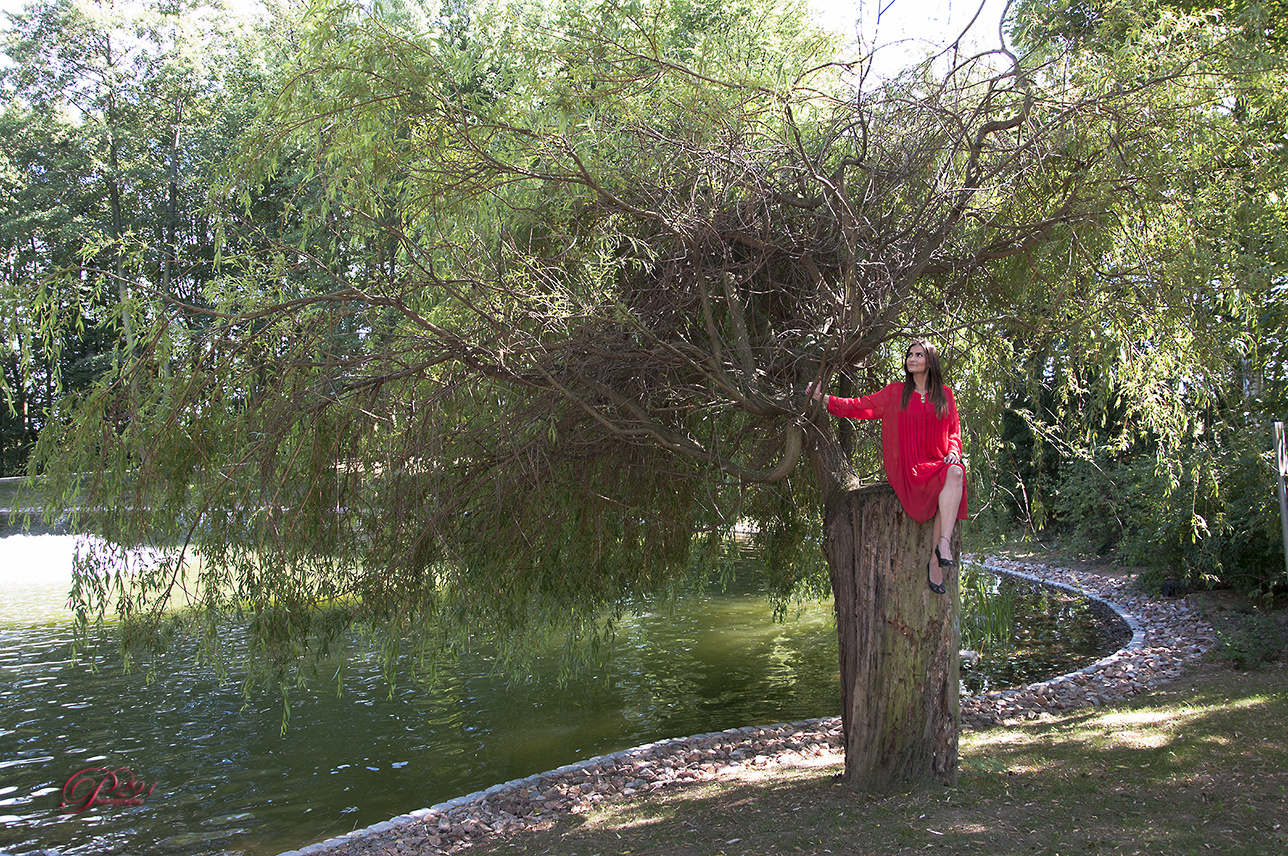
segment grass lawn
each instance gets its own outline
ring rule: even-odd
[[[662,789],[645,799],[604,806],[586,814],[567,816],[545,830],[486,838],[468,849],[470,854],[589,856],[613,854],[898,854],[918,852],[1001,854],[1288,854],[1288,664],[1280,662],[1246,673],[1215,662],[1155,692],[1116,707],[1088,710],[1061,718],[962,734],[958,786],[878,797],[854,793],[833,777],[841,768],[835,757],[815,767],[770,767],[717,783]]]

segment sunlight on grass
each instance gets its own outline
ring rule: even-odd
[[[797,781],[806,786],[813,781],[826,781],[832,772],[841,772],[844,757],[838,753],[826,752],[819,756],[795,758],[787,765],[770,764],[762,767],[744,767],[724,772],[718,780],[685,787],[683,791],[663,791],[651,801],[600,805],[585,816],[585,829],[619,833],[632,832],[639,833],[669,821],[684,821],[695,803],[747,785],[763,786],[736,799],[734,804],[757,800],[765,785],[780,785],[787,781]]]
[[[1191,731],[1199,720],[1217,714],[1253,710],[1270,702],[1263,694],[1205,704],[1188,704],[1178,707],[1156,707],[1131,710],[1111,710],[1081,722],[1057,726],[1067,739],[1084,743],[1109,743],[1132,748],[1151,749],[1163,748],[1174,742],[1178,735]],[[1049,741],[1052,737],[1048,731],[1022,728],[962,734],[961,745],[963,753],[969,755],[984,755],[990,750],[1005,748],[1016,750]],[[1227,744],[1229,740],[1220,735],[1210,734],[1205,739],[1206,743]]]
[[[1180,711],[1168,709],[1151,709],[1108,713],[1094,722],[1095,727],[1104,729],[1103,736],[1115,743],[1138,748],[1162,748],[1172,743],[1178,730],[1182,729],[1197,717],[1200,712],[1191,708],[1182,716]]]
[[[655,815],[643,816],[624,807],[621,811],[607,811],[602,815],[588,822],[585,826],[586,830],[642,831],[674,819],[675,811],[661,812]]]
[[[1116,727],[1153,727],[1174,728],[1201,716],[1205,716],[1218,711],[1241,710],[1251,709],[1268,701],[1267,697],[1259,695],[1242,698],[1223,700],[1219,703],[1203,704],[1189,704],[1178,707],[1159,708],[1109,712],[1099,718],[1102,723]]]
[[[597,806],[584,815],[584,825],[557,832],[522,849],[480,848],[480,856],[583,856],[625,853],[773,856],[784,853],[862,853],[866,856],[900,856],[920,848],[955,854],[980,853],[1011,856],[1035,853],[1207,853],[1244,856],[1286,852],[1281,810],[1288,783],[1288,748],[1282,726],[1288,712],[1288,667],[1278,666],[1247,675],[1211,665],[1185,682],[1113,708],[1078,710],[1057,721],[1033,721],[961,734],[959,787],[877,797],[854,792],[830,777],[841,768],[841,755],[805,759],[722,774],[721,781],[648,794],[625,805]]]
[[[617,831],[640,830],[671,820],[680,812],[686,810],[687,805],[684,801],[670,802],[664,798],[649,804],[641,804],[632,801],[618,804],[600,805],[584,816],[584,829]],[[690,798],[702,798],[702,790],[690,793]],[[645,812],[640,810],[646,806]]]
[[[1168,710],[1142,710],[1111,713],[1100,718],[1102,723],[1115,729],[1123,728],[1156,727],[1168,728],[1175,724],[1175,712]]]
[[[1229,699],[1217,704],[1189,705],[1179,708],[1158,708],[1110,712],[1087,724],[1088,727],[1104,728],[1103,736],[1115,743],[1136,748],[1162,748],[1174,742],[1178,734],[1190,731],[1198,720],[1219,713],[1229,713],[1235,711],[1250,711],[1265,704],[1267,700],[1263,697],[1249,697],[1240,699]],[[1230,741],[1222,735],[1212,734],[1204,738],[1207,744],[1227,745]]]
[[[962,750],[1005,746],[1018,747],[1032,743],[1032,738],[1028,733],[1022,731],[993,731],[962,733],[960,740]]]

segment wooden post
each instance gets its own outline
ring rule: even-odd
[[[959,721],[959,630],[956,618],[959,594],[957,570],[945,570],[946,595],[935,595],[927,586],[927,560],[933,550],[933,525],[911,520],[888,483],[849,491],[828,512],[825,529],[837,615],[843,699],[842,710],[845,745],[845,781],[860,789],[877,792],[933,783],[955,784],[957,772]]]
[[[1288,450],[1285,443],[1284,423],[1277,421],[1274,425],[1274,439],[1277,467],[1276,485],[1281,515],[1281,531],[1285,554],[1285,571],[1288,576],[1288,493],[1285,486],[1285,477],[1288,473]]]

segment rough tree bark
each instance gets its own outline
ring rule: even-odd
[[[916,522],[904,512],[891,486],[883,484],[838,492],[825,511],[825,547],[830,567],[837,617],[843,697],[842,714],[845,744],[845,780],[853,787],[876,792],[936,782],[954,784],[957,772],[959,720],[959,630],[956,618],[959,592],[955,570],[945,572],[946,595],[931,593],[926,582],[926,562],[933,549],[933,524]]]

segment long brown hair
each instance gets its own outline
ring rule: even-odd
[[[907,358],[914,347],[921,346],[926,358],[926,383],[928,400],[934,405],[937,417],[943,418],[948,402],[944,389],[938,352],[929,341],[922,339],[911,342],[906,350],[904,359],[905,379],[900,410],[906,409],[916,386],[915,380],[906,367]]]

